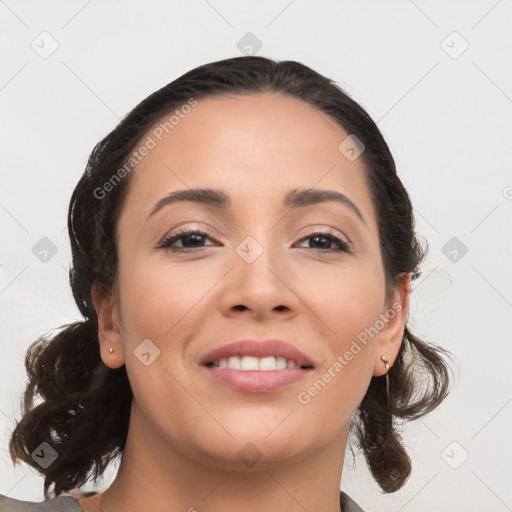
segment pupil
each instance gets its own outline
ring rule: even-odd
[[[312,238],[315,244],[318,240],[322,240],[327,243],[322,244],[322,243],[319,244],[324,246],[321,248],[329,248],[330,239],[329,241],[328,238],[324,236],[315,236]]]
[[[202,235],[198,234],[191,234],[186,236],[183,240],[183,242],[192,240],[192,244],[189,244],[183,243],[184,246],[200,246],[200,245],[202,241]]]

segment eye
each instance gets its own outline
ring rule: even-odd
[[[313,241],[310,247],[302,247],[308,249],[317,249],[328,252],[346,252],[350,253],[351,248],[350,243],[331,231],[324,232],[313,233],[301,239],[301,241]],[[333,241],[337,248],[332,248]]]
[[[158,247],[169,251],[182,252],[191,251],[205,247],[215,245],[213,244],[205,244],[205,239],[210,239],[210,233],[201,230],[184,228],[176,232],[171,234],[162,241]],[[301,242],[311,240],[310,247],[302,247],[308,249],[316,249],[327,252],[350,252],[350,244],[332,231],[314,233],[302,238]],[[333,241],[337,248],[332,247]],[[180,241],[181,245],[175,243]]]
[[[176,232],[171,234],[167,237],[159,244],[159,248],[174,251],[184,251],[198,249],[205,247],[204,242],[204,238],[209,238],[210,234],[204,231],[196,229],[190,229],[184,228]],[[172,245],[177,242],[181,242],[181,246]]]

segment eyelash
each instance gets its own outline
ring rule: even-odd
[[[192,229],[184,228],[179,231],[166,237],[160,244],[158,248],[165,250],[175,252],[191,252],[205,247],[190,248],[178,247],[172,247],[171,244],[192,234],[196,234],[208,238],[210,237],[210,233],[197,229]],[[351,244],[341,238],[336,234],[329,230],[321,232],[315,232],[303,237],[299,240],[301,242],[316,237],[323,237],[332,239],[338,246],[338,249],[316,249],[317,251],[324,252],[342,252],[351,253]],[[305,249],[315,250],[315,248],[307,247]]]

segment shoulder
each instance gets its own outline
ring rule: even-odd
[[[84,512],[78,501],[73,496],[62,496],[41,502],[36,502],[22,501],[4,496],[0,494],[0,512]]]
[[[342,508],[343,512],[366,512],[346,494],[342,491],[340,491],[340,504]]]

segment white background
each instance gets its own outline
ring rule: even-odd
[[[397,493],[382,496],[359,456],[354,466],[348,456],[341,486],[365,509],[377,511],[509,511],[512,507],[512,455],[511,438],[512,416],[511,271],[512,155],[512,1],[318,1],[290,0],[247,2],[194,0],[189,2],[29,1],[1,0],[0,5],[0,36],[1,40],[0,95],[2,112],[0,214],[0,305],[1,309],[0,384],[0,493],[19,499],[43,500],[43,478],[26,466],[13,467],[6,449],[25,383],[24,354],[29,344],[40,334],[80,318],[69,288],[67,271],[70,260],[66,223],[68,201],[93,146],[141,99],[195,66],[220,59],[242,55],[236,43],[249,31],[263,43],[257,54],[281,60],[298,60],[336,81],[369,111],[387,139],[415,208],[418,232],[428,240],[430,250],[423,275],[414,285],[412,303],[413,332],[454,352],[457,381],[451,396],[437,412],[403,429],[413,461],[413,473],[407,485]],[[57,247],[58,253],[44,264],[31,251],[42,237],[48,237]],[[457,237],[469,250],[454,262],[442,252],[450,238]],[[30,45],[43,52],[58,44],[56,52],[44,59]]]

